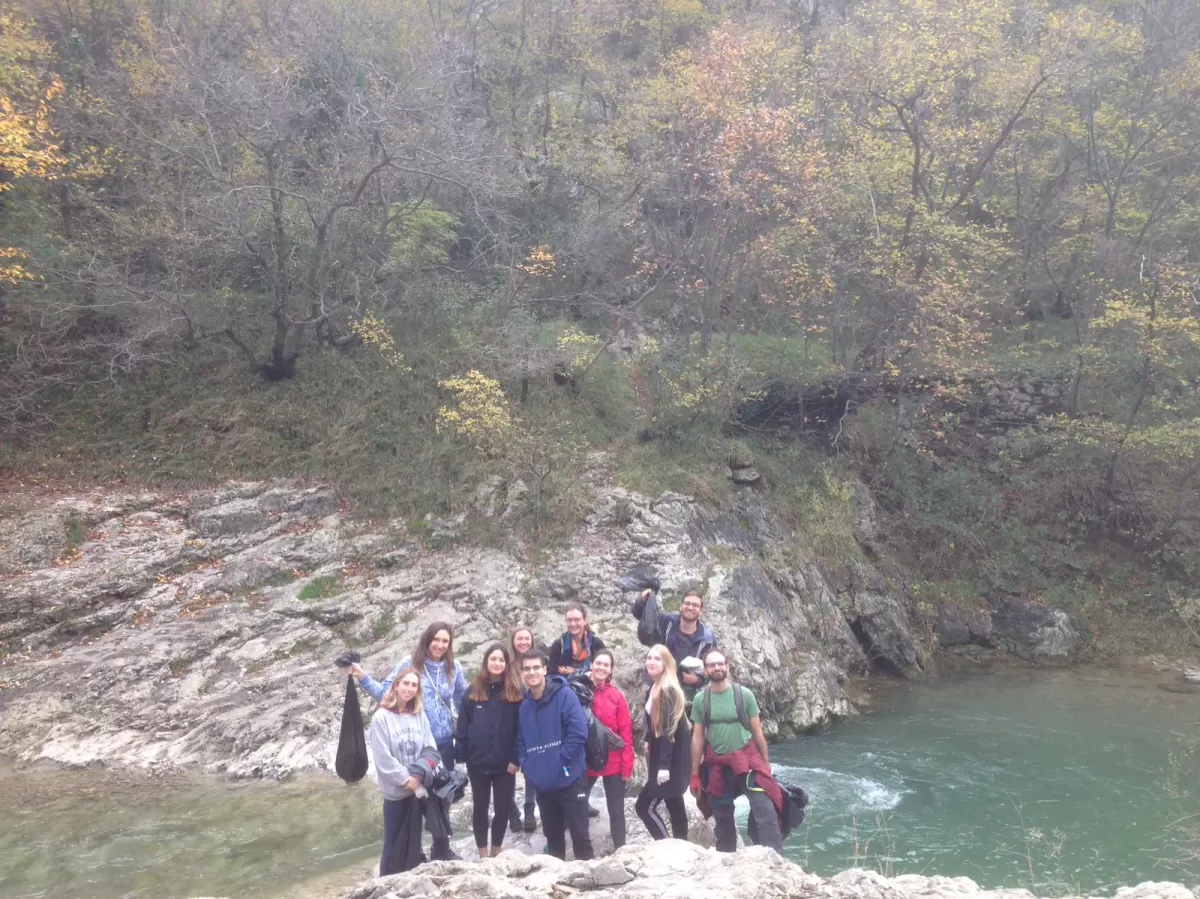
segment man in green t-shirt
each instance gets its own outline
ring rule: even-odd
[[[782,837],[778,815],[783,803],[781,791],[771,775],[767,744],[762,730],[758,703],[751,690],[730,682],[727,659],[720,650],[712,649],[703,657],[709,686],[697,694],[692,706],[692,766],[691,789],[702,809],[711,808],[718,851],[731,852],[736,850],[737,834],[734,819],[734,801],[739,794],[748,797],[757,842],[782,853]]]

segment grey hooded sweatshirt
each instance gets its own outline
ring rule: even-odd
[[[427,717],[423,714],[400,714],[381,707],[374,714],[370,728],[371,748],[376,770],[379,789],[385,799],[394,800],[404,799],[414,795],[402,786],[413,773],[408,769],[421,761],[423,750],[432,747],[436,759],[436,743]]]

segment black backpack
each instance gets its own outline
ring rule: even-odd
[[[788,782],[776,780],[784,794],[785,818],[785,838],[793,828],[797,827],[804,822],[809,799],[807,793],[799,786]]]
[[[587,724],[587,741],[585,745],[585,756],[588,770],[599,771],[607,766],[610,752],[625,748],[624,741],[593,714],[592,707],[594,692],[593,686],[589,678],[577,674],[568,679],[568,683],[580,701]]]
[[[607,765],[611,749],[610,738],[612,732],[597,719],[590,708],[585,708],[584,713],[587,723],[587,741],[585,747],[585,753],[587,768],[592,771],[602,771]]]
[[[783,798],[783,810],[779,813],[781,837],[786,840],[794,829],[805,821],[805,810],[808,804],[808,797],[805,791],[797,785],[776,779],[776,783],[780,788]],[[747,823],[747,835],[749,843],[758,844],[757,824],[752,814]]]

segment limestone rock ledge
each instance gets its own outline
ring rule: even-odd
[[[908,875],[889,878],[872,871],[853,869],[827,879],[807,872],[768,849],[756,847],[734,854],[722,854],[685,842],[671,840],[625,847],[609,857],[587,862],[563,862],[545,855],[529,856],[507,852],[491,860],[430,863],[410,872],[365,882],[347,891],[343,899],[559,899],[583,895],[591,899],[847,899],[1034,899],[1034,894],[1024,889],[982,890],[969,878]],[[1114,899],[1199,899],[1192,891],[1175,883],[1145,883],[1116,891]]]
[[[346,515],[334,493],[320,486],[293,482],[238,482],[185,494],[93,492],[3,499],[21,512],[0,518],[0,750],[0,757],[77,766],[103,764],[163,770],[186,768],[235,777],[273,778],[330,766],[345,685],[330,662],[347,647],[359,649],[369,670],[382,673],[409,651],[430,620],[455,622],[455,653],[473,673],[481,649],[519,623],[531,625],[542,640],[562,632],[562,605],[574,598],[589,603],[594,628],[617,653],[616,679],[635,704],[644,689],[631,597],[618,592],[617,575],[636,564],[656,567],[670,602],[691,586],[706,594],[705,616],[734,665],[737,678],[757,692],[769,736],[784,736],[854,712],[846,682],[873,669],[919,677],[928,660],[911,624],[911,601],[904,589],[850,545],[842,566],[820,566],[757,490],[741,491],[733,508],[717,510],[674,492],[652,497],[614,486],[599,462],[590,482],[593,500],[567,545],[535,561],[515,536],[501,549],[468,545],[466,515],[503,518],[515,495],[511,486],[485,481],[474,506],[453,520],[365,522]]]

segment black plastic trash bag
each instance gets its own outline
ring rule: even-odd
[[[651,594],[646,601],[638,618],[637,633],[638,640],[642,645],[651,646],[662,642],[664,636],[660,630],[661,606],[659,597],[660,581],[655,570],[644,565],[632,569],[621,576],[618,583],[621,591],[628,592],[651,590]]]
[[[349,784],[356,783],[365,777],[369,766],[365,729],[354,677],[348,677],[341,724],[341,729],[335,762],[335,770],[339,778]],[[346,653],[337,660],[338,667],[347,667],[352,663],[359,661],[358,653]]]
[[[639,566],[629,570],[619,578],[619,587],[624,592],[640,592],[648,589],[655,593],[659,591],[661,587],[660,579],[654,569],[646,566]]]

